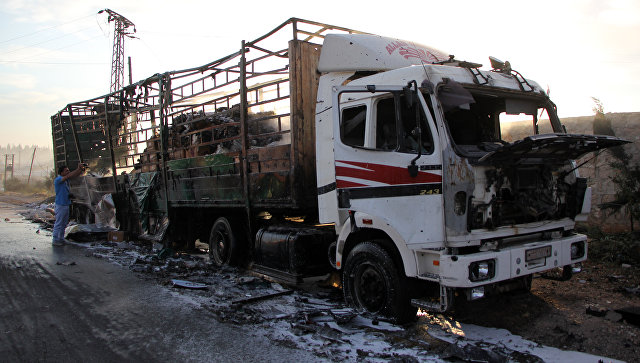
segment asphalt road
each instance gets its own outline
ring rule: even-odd
[[[81,361],[107,362],[116,361],[238,361],[249,362],[318,361],[318,357],[309,352],[277,345],[245,326],[230,325],[219,322],[208,312],[181,295],[109,262],[85,256],[86,251],[71,245],[52,247],[50,233],[37,232],[38,226],[22,219],[13,205],[0,203],[0,361],[76,362]]]

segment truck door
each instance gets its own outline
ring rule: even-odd
[[[335,167],[338,207],[341,212],[353,211],[366,213],[382,220],[403,239],[405,243],[427,247],[441,243],[444,237],[442,183],[442,155],[431,112],[425,112],[426,102],[418,92],[401,87],[386,87],[376,91],[369,85],[363,93],[363,87],[352,86],[335,89],[334,104],[338,103],[339,123],[334,124],[334,135],[339,135],[335,141]]]

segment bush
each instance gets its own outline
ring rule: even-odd
[[[636,232],[612,234],[607,234],[596,228],[592,228],[587,232],[590,238],[588,255],[590,260],[619,264],[624,263],[634,265],[640,265],[640,234]]]
[[[16,192],[24,194],[34,194],[38,193],[51,194],[53,191],[52,187],[48,186],[47,180],[37,181],[31,180],[29,184],[25,183],[27,181],[17,178],[6,179],[5,186],[5,191]]]

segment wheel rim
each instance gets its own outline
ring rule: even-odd
[[[222,226],[217,228],[214,232],[214,237],[210,247],[213,257],[218,264],[224,264],[228,262],[229,254],[230,243],[229,238],[229,232]]]
[[[385,281],[380,271],[373,264],[363,264],[356,273],[354,284],[355,296],[359,305],[371,312],[379,312],[384,308],[386,301],[386,290]]]

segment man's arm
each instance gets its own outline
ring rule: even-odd
[[[66,181],[67,180],[75,177],[82,174],[85,170],[86,168],[86,164],[82,163],[78,165],[78,168],[73,171],[62,177],[62,181]]]

